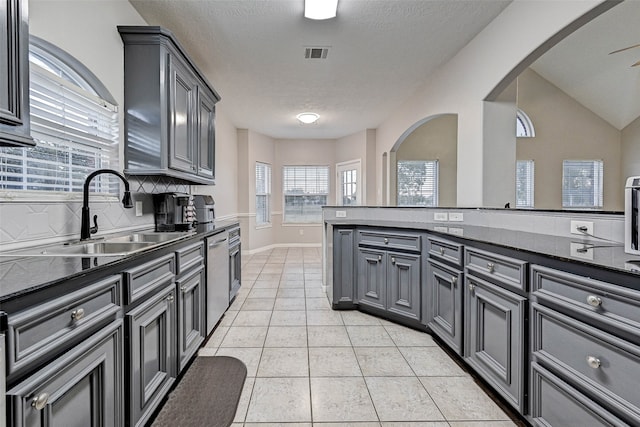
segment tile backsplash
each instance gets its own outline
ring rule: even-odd
[[[6,201],[0,202],[0,250],[8,250],[76,239],[80,236],[82,200],[60,202]],[[190,184],[163,177],[140,176],[128,178],[134,202],[143,201],[143,216],[135,217],[135,209],[125,209],[119,201],[90,200],[91,216],[98,215],[98,235],[131,229],[137,229],[154,226],[152,193],[173,192],[190,193]]]

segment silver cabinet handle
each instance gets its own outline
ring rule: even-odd
[[[44,409],[47,404],[49,398],[49,394],[44,392],[34,397],[31,402],[31,406],[35,408],[36,410],[40,410]]]
[[[440,254],[443,255],[444,255],[445,251],[445,250],[442,246],[440,249]]]
[[[183,293],[187,291],[187,287],[186,285],[182,285],[180,288],[180,289]]]
[[[587,298],[587,300],[588,304],[594,307],[598,307],[601,306],[602,302],[601,298],[598,297],[593,295],[589,295]]]
[[[384,243],[386,244],[390,243],[389,242],[388,238],[384,238]]]
[[[82,319],[85,315],[85,311],[82,307],[71,312],[71,319],[75,321],[78,321]]]
[[[451,283],[454,285],[457,285],[457,277],[452,277],[451,279]]]
[[[495,264],[490,262],[488,263],[487,264],[487,268],[490,273],[493,273],[495,269]]]
[[[475,285],[471,283],[470,282],[468,286],[470,291],[473,292],[475,289]]]
[[[394,266],[396,264],[396,260],[395,257],[393,257],[392,256],[391,261]]]
[[[601,367],[601,360],[596,357],[592,356],[588,356],[587,358],[587,362],[590,367],[594,369],[597,369]]]
[[[378,262],[381,262],[382,260],[382,256],[380,255],[378,255]]]
[[[165,299],[169,302],[173,302],[174,301],[174,297],[172,294],[170,295]]]

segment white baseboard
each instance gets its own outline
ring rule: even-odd
[[[318,247],[318,248],[322,247],[322,243],[286,243],[284,244],[274,244],[254,249],[246,251],[242,250],[242,255],[251,255],[265,251],[278,248],[287,248],[291,247],[298,248],[314,248]]]

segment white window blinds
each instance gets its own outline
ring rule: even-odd
[[[438,160],[399,160],[397,163],[397,206],[438,206]]]
[[[100,168],[117,168],[118,120],[117,107],[53,74],[32,63],[30,67],[30,99],[32,135],[37,143],[36,147],[28,148],[5,148],[0,150],[0,189],[72,192],[81,192],[85,177],[91,172]],[[101,175],[92,181],[92,191],[113,194],[118,194],[118,179],[109,175]]]
[[[563,163],[563,176],[562,203],[564,208],[573,208],[598,209],[603,207],[603,161],[599,160],[565,160]]]
[[[270,223],[270,215],[271,179],[271,166],[268,164],[257,162],[256,165],[256,225],[265,225]]]
[[[519,160],[516,164],[516,207],[523,208],[534,208],[534,160]]]
[[[283,222],[296,223],[310,223],[321,222],[322,218],[322,212],[321,207],[327,204],[329,189],[329,166],[284,166],[283,173],[284,213]]]

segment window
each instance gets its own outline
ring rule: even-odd
[[[355,160],[353,161],[345,162],[336,164],[337,177],[336,186],[336,190],[337,204],[340,206],[352,206],[361,204],[362,193],[361,184],[359,181],[359,177],[361,168],[361,160]]]
[[[397,163],[397,206],[438,206],[438,160],[399,160]]]
[[[563,177],[562,200],[563,208],[578,208],[595,209],[602,208],[603,204],[603,161],[599,160],[565,160],[563,163]]]
[[[516,207],[523,208],[534,208],[534,160],[520,160],[516,162]]]
[[[322,206],[327,204],[329,189],[329,166],[284,166],[283,171],[284,215],[283,222],[288,223],[312,223],[321,222],[322,218]]]
[[[516,137],[534,137],[535,133],[532,121],[530,119],[526,113],[518,108],[516,118]]]
[[[60,192],[82,192],[85,177],[94,170],[101,168],[118,169],[118,120],[117,107],[96,94],[89,82],[95,80],[95,75],[83,80],[80,72],[89,70],[72,70],[69,65],[70,61],[66,63],[41,46],[30,45],[30,87],[31,133],[38,145],[30,148],[0,148],[0,190],[8,190]],[[109,175],[101,175],[92,180],[92,191],[97,193],[118,194],[118,179]],[[57,49],[56,54],[69,55]]]
[[[271,166],[268,164],[257,162],[256,165],[256,226],[271,224],[270,200],[271,194]]]

